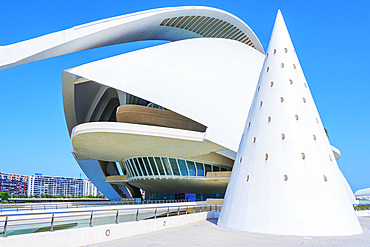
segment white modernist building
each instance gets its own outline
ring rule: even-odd
[[[83,50],[110,45],[143,40],[166,40],[170,43],[124,54],[68,69],[63,72],[63,94],[65,115],[72,142],[73,154],[83,171],[105,196],[111,199],[119,199],[123,197],[141,197],[140,188],[151,194],[184,193],[210,194],[215,195],[225,193],[238,148],[265,56],[264,51],[256,35],[242,20],[227,12],[209,7],[173,7],[146,11],[97,21],[15,44],[0,47],[0,69],[5,69],[22,64]],[[331,147],[335,160],[341,156],[336,148]],[[350,195],[352,193],[345,179],[342,179]]]
[[[363,200],[370,201],[370,188],[364,188],[366,189],[361,189],[356,191],[354,195],[357,200]]]

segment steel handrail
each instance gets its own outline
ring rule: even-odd
[[[112,205],[110,204],[117,205],[117,204],[124,205],[128,205],[132,204],[133,205],[146,204],[165,203],[169,203],[186,202],[186,200],[147,200],[139,202],[132,200],[127,201],[123,201],[89,202],[66,202],[60,201],[62,202],[42,203],[43,202],[37,203],[20,203],[4,204],[0,204],[0,214],[4,211],[17,210],[15,211],[32,210],[30,211],[43,209],[44,210],[52,208],[50,207],[55,207],[55,209],[62,208],[64,205],[64,208],[79,208],[79,206],[86,206],[84,207],[92,206],[96,207],[97,206]]]
[[[50,231],[54,231],[56,224],[62,225],[61,224],[79,220],[82,221],[87,220],[89,226],[93,228],[94,220],[103,219],[104,217],[108,217],[105,221],[109,222],[108,224],[114,223],[119,224],[119,216],[126,215],[132,215],[135,219],[132,221],[140,221],[139,216],[140,212],[150,212],[154,209],[154,216],[145,216],[146,218],[140,220],[159,217],[158,212],[162,209],[162,216],[170,217],[172,213],[177,213],[174,215],[180,215],[180,211],[188,214],[189,209],[193,208],[193,213],[196,213],[198,208],[199,212],[206,211],[212,211],[212,206],[215,211],[219,208],[217,204],[201,204],[199,205],[173,205],[131,208],[98,209],[90,210],[69,211],[49,212],[36,212],[21,214],[9,214],[0,216],[0,219],[5,217],[5,220],[0,220],[0,223],[3,223],[3,231],[1,234],[6,238],[8,230],[9,231],[45,229],[49,228]],[[23,217],[36,216],[38,215],[48,215],[48,217],[25,218]],[[26,228],[9,230],[9,228],[14,228],[21,226],[28,226],[32,228]],[[20,221],[32,221],[34,222],[17,224]],[[109,220],[109,217],[114,217],[113,221]],[[68,219],[74,216],[74,219]],[[132,212],[124,214],[128,211]],[[15,219],[11,219],[11,217],[15,217]],[[61,215],[63,214],[69,214],[67,215]]]

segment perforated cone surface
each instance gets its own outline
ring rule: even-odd
[[[266,56],[257,87],[228,187],[218,225],[222,227],[253,232],[290,235],[331,236],[336,236],[358,234],[362,231],[346,191],[342,175],[338,167],[299,62],[282,16],[279,10],[274,26]]]

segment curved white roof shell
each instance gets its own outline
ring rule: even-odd
[[[156,103],[179,114],[183,115],[208,127],[205,138],[232,150],[237,150],[244,125],[264,58],[264,55],[251,47],[239,42],[232,40],[207,38],[186,40],[166,44],[132,52],[86,64],[68,70],[64,73],[63,86],[63,94],[67,121],[69,130],[76,126],[73,87],[74,80],[69,80],[65,77],[82,77]]]
[[[19,65],[65,54],[111,45],[144,40],[163,40],[174,41],[186,39],[208,37],[230,39],[239,41],[243,44],[254,48],[260,52],[264,53],[262,46],[253,31],[241,20],[235,16],[227,12],[215,8],[195,6],[187,6],[183,7],[175,7],[156,9],[105,19],[81,25],[68,29],[21,42],[5,46],[0,46],[0,70],[10,68]]]
[[[361,189],[356,191],[355,194],[355,196],[363,196],[370,197],[370,188],[364,188],[366,189]]]

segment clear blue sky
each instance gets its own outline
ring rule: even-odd
[[[299,58],[323,122],[329,133],[331,143],[341,151],[343,157],[337,162],[354,191],[370,186],[370,131],[370,82],[369,78],[370,52],[370,1],[363,0],[355,1],[267,1],[263,0],[255,1],[200,1],[125,1],[121,0],[107,1],[78,0],[48,1],[44,0],[26,1],[13,0],[1,2],[0,29],[0,45],[7,45],[96,20],[154,8],[189,5],[198,5],[215,7],[230,12],[245,21],[257,35],[266,50],[277,10],[281,9],[289,30]],[[62,71],[68,68],[133,50],[157,44],[160,42],[141,42],[96,49],[58,57],[20,66],[0,72],[0,130],[0,171],[29,175],[38,172],[49,175],[77,176],[81,171],[71,154],[71,145],[65,122],[62,101]]]

